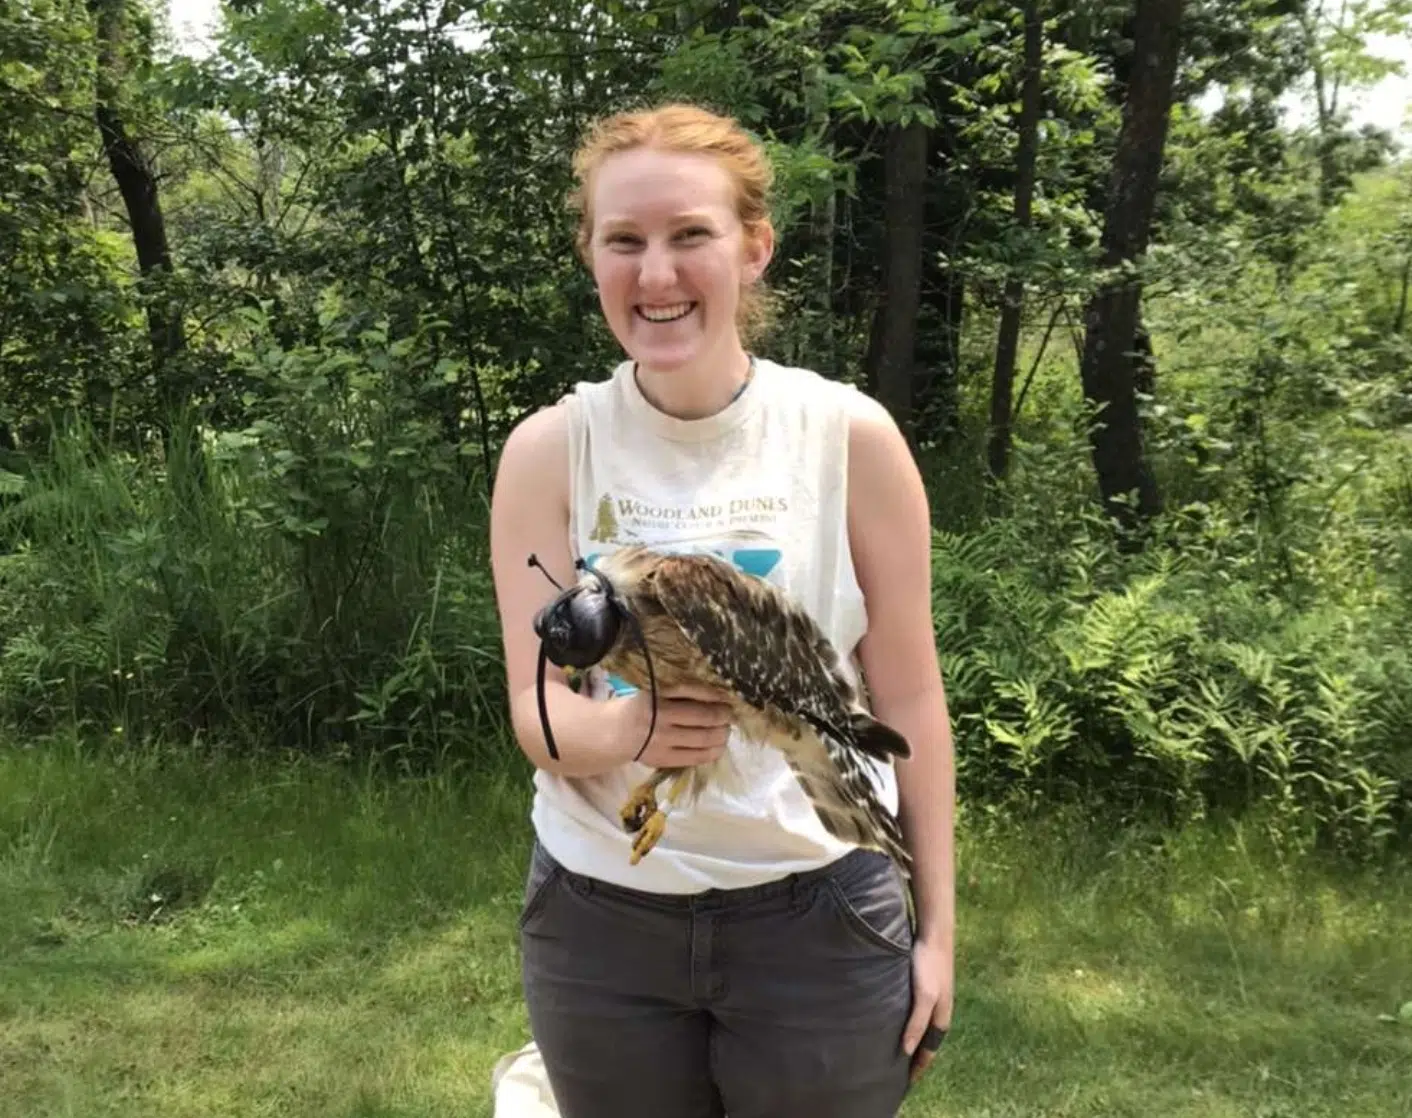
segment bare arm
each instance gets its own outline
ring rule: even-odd
[[[563,587],[577,578],[568,536],[568,441],[565,408],[555,406],[528,417],[513,430],[502,451],[492,499],[491,522],[492,567],[502,633],[512,726],[519,746],[534,766],[571,777],[593,776],[621,766],[636,757],[651,725],[651,696],[647,693],[605,702],[574,693],[561,669],[546,663],[545,703],[560,759],[549,757],[540,721],[536,691],[539,640],[533,630],[534,616],[557,592],[541,571],[527,565],[532,553]],[[704,687],[660,691],[656,727],[641,761],[659,767],[689,766],[715,760],[724,752],[729,732],[729,706]]]
[[[561,760],[550,759],[540,724],[535,681],[539,642],[533,630],[533,615],[557,593],[541,571],[527,565],[532,552],[560,584],[567,586],[576,578],[568,537],[568,447],[566,417],[563,407],[551,407],[524,419],[511,433],[503,449],[495,481],[491,513],[492,567],[502,632],[512,726],[521,749],[535,766],[571,776],[595,775],[621,765],[635,753],[622,726],[625,704],[598,702],[572,692],[563,671],[552,664],[545,665],[546,706]]]
[[[918,989],[919,1015],[908,1028],[909,1043],[914,1042],[927,1020],[949,1023],[951,1008],[951,963],[954,947],[954,764],[950,719],[936,649],[931,606],[931,524],[926,491],[907,444],[886,410],[869,400],[854,414],[849,441],[849,527],[855,567],[866,602],[869,625],[858,651],[876,715],[905,735],[914,749],[912,759],[897,764],[901,821],[913,857],[919,945],[929,961],[918,969],[918,982],[936,983],[937,989]]]

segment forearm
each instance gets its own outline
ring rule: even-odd
[[[511,698],[512,726],[521,749],[536,768],[571,777],[595,776],[621,766],[635,752],[624,739],[623,700],[600,701],[575,693],[562,681],[545,679],[545,701],[550,727],[559,757],[557,761],[549,755],[542,726],[535,686],[525,687]]]
[[[944,691],[939,687],[876,711],[877,715],[907,737],[912,746],[912,758],[897,763],[900,821],[913,861],[913,888],[916,902],[919,937],[949,947],[954,943],[954,816],[955,794],[954,757],[950,722]]]

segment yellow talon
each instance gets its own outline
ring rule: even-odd
[[[628,830],[638,832],[632,846],[630,864],[636,865],[658,842],[665,830],[668,811],[677,804],[678,799],[690,785],[692,774],[688,769],[675,773],[667,795],[667,812],[657,806],[654,789],[668,774],[660,773],[634,791],[621,813]]]
[[[647,819],[641,828],[633,843],[630,863],[635,865],[653,848],[664,832],[666,824],[666,815],[658,808]]]
[[[631,833],[639,831],[647,820],[658,808],[655,792],[656,785],[663,779],[660,775],[644,783],[634,790],[620,811],[620,817],[626,830]]]

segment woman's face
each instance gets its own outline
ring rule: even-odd
[[[592,197],[593,229],[589,244],[590,259],[602,309],[613,332],[630,357],[652,371],[691,369],[728,358],[741,348],[736,320],[741,288],[759,278],[773,248],[767,236],[757,241],[746,237],[735,210],[733,183],[728,172],[710,156],[639,149],[612,155],[601,164],[594,178]]]

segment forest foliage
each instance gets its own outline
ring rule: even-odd
[[[936,531],[934,616],[955,725],[961,797],[980,804],[1071,798],[1179,816],[1259,808],[1281,836],[1371,854],[1412,832],[1412,164],[1392,134],[1347,123],[1348,93],[1383,73],[1368,36],[1406,32],[1411,4],[1306,0],[1022,0],[808,0],[763,4],[609,0],[571,8],[542,0],[226,0],[216,49],[200,58],[175,50],[161,5],[144,0],[18,0],[0,11],[0,716],[22,741],[73,727],[93,736],[398,756],[410,766],[510,749],[484,524],[497,450],[513,423],[617,358],[571,238],[569,158],[585,124],[604,111],[684,97],[737,114],[769,148],[777,169],[774,323],[760,349],[875,392],[907,432],[930,485]],[[1280,98],[1303,90],[1312,123],[1285,123]]]

